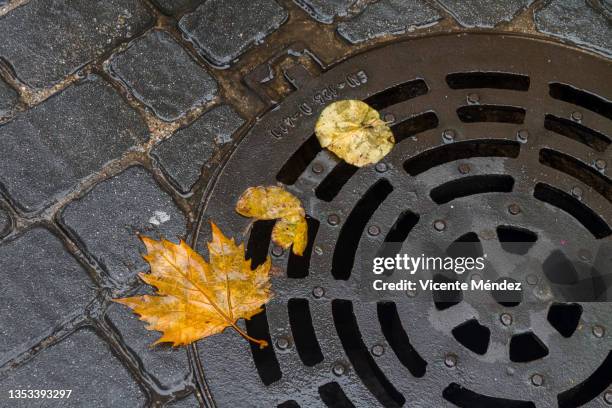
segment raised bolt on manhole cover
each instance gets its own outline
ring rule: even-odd
[[[276,340],[276,345],[278,349],[283,350],[287,350],[290,346],[291,344],[289,340],[285,337],[281,337]]]
[[[340,217],[336,214],[330,214],[327,218],[327,220],[328,224],[334,226],[338,225],[340,221]]]
[[[600,338],[604,337],[605,333],[605,328],[599,325],[595,325],[592,329],[592,332],[595,337]]]
[[[387,164],[381,162],[376,164],[375,168],[377,172],[382,173],[386,172],[388,169],[388,168]]]
[[[571,118],[573,120],[579,122],[581,121],[583,117],[582,113],[578,111],[574,111],[573,113],[572,111]]]
[[[444,142],[447,143],[453,142],[455,140],[456,134],[454,130],[450,129],[447,129],[443,131],[442,136]]]
[[[345,374],[346,372],[346,368],[344,364],[339,362],[336,362],[332,367],[332,371],[334,375],[339,376],[341,376]]]
[[[411,298],[413,298],[417,296],[417,291],[415,290],[407,290],[406,293],[407,296]]]
[[[383,119],[387,124],[391,124],[395,122],[396,118],[395,117],[392,113],[388,113],[384,115]]]
[[[598,170],[603,171],[607,166],[607,164],[605,160],[601,159],[597,159],[595,162],[595,166]]]
[[[604,400],[607,404],[612,405],[612,390],[607,390],[604,394]]]
[[[467,163],[461,163],[458,167],[458,171],[462,174],[468,174],[471,170],[471,168],[469,164]]]
[[[318,298],[316,299],[321,298],[325,295],[325,291],[323,287],[317,286],[313,288],[312,293],[313,297]]]
[[[371,353],[375,356],[379,357],[383,355],[385,353],[385,349],[383,345],[379,344],[377,344],[371,347]]]
[[[527,142],[529,137],[529,133],[528,130],[524,129],[517,131],[517,140],[522,143],[526,143]]]
[[[445,356],[444,363],[447,367],[452,368],[456,366],[457,364],[457,356],[453,354],[448,354]]]
[[[500,319],[503,325],[506,326],[510,326],[513,322],[513,316],[508,313],[502,313],[500,317]]]
[[[528,284],[533,286],[537,284],[539,280],[537,276],[533,274],[529,274],[526,279]]]
[[[283,255],[284,251],[282,247],[275,245],[274,245],[272,249],[272,255],[276,257],[279,257]]]
[[[576,186],[574,186],[571,190],[571,194],[576,198],[580,200],[582,199],[583,195],[583,191],[580,187]]]
[[[376,225],[370,225],[367,230],[369,235],[372,236],[378,236],[380,233],[381,232],[380,227],[379,227]]]
[[[315,246],[314,249],[315,254],[320,256],[323,255],[323,249],[319,246]]]
[[[324,170],[324,168],[322,164],[318,163],[314,163],[311,168],[313,173],[318,174],[322,173]]]
[[[443,220],[436,220],[433,225],[435,230],[439,231],[443,231],[445,230],[447,226],[445,221]]]
[[[544,381],[544,377],[542,375],[538,374],[534,374],[531,378],[531,381],[533,385],[538,387],[543,385]]]
[[[515,203],[513,203],[508,206],[508,210],[510,214],[514,215],[518,215],[521,211],[521,209],[519,205]]]
[[[471,104],[476,104],[480,102],[480,97],[478,94],[474,93],[471,93],[467,95],[467,102]]]
[[[475,282],[481,281],[482,280],[482,276],[479,274],[477,273],[475,273],[471,275],[471,280]]]

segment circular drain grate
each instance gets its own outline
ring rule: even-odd
[[[200,357],[210,388],[219,406],[237,406],[252,398],[258,406],[305,407],[426,406],[493,407],[578,406],[590,401],[605,405],[603,394],[612,381],[611,305],[603,303],[557,303],[526,298],[479,305],[464,302],[417,301],[424,293],[392,293],[382,302],[361,301],[358,274],[371,273],[354,260],[360,254],[375,254],[385,242],[432,242],[451,249],[454,242],[471,243],[475,253],[499,250],[510,265],[527,254],[540,260],[542,269],[517,278],[534,289],[553,275],[546,266],[569,262],[549,244],[561,236],[578,245],[573,259],[587,259],[595,246],[610,242],[612,234],[612,154],[612,87],[610,62],[566,47],[521,37],[468,34],[435,37],[395,44],[351,58],[309,81],[253,126],[223,167],[205,203],[205,216],[215,220],[225,231],[239,237],[249,222],[228,208],[248,186],[281,183],[302,200],[308,216],[310,239],[304,258],[276,250],[270,244],[271,221],[254,223],[246,249],[256,265],[269,255],[285,273],[272,279],[276,298],[245,326],[252,337],[267,338],[273,346],[259,351],[230,332],[203,341]],[[356,169],[321,149],[313,133],[315,119],[326,104],[335,99],[362,99],[381,111],[392,126],[398,144],[379,165]],[[204,221],[200,235],[200,248],[210,233]],[[233,385],[233,377],[240,376],[240,385]]]

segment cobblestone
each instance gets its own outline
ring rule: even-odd
[[[178,13],[193,7],[199,4],[204,0],[154,0],[155,4],[165,13],[170,15],[174,15]]]
[[[565,0],[561,1],[554,1],[535,13],[535,20],[537,29],[542,32],[553,36],[602,51],[608,55],[612,55],[612,23],[606,16],[598,12],[594,9],[584,0]]]
[[[145,325],[138,317],[127,308],[117,304],[111,304],[107,311],[107,315],[113,325],[118,329],[125,344],[140,358],[146,371],[152,375],[166,388],[173,384],[183,380],[187,375],[188,362],[186,350],[182,348],[174,348],[167,344],[151,346],[160,336],[159,332],[146,330]],[[151,294],[153,290],[147,290],[146,293]]]
[[[0,78],[0,118],[9,114],[17,102],[18,98],[17,92],[13,89]]]
[[[8,390],[24,389],[37,390],[72,390],[70,398],[59,400],[31,399],[10,399],[12,408],[25,408],[55,406],[68,407],[103,407],[114,408],[143,406],[145,399],[143,394],[126,369],[112,354],[104,342],[91,331],[83,329],[45,350],[26,366],[19,368],[0,381],[0,391],[3,396],[8,396]],[[54,401],[53,405],[48,401]]]
[[[225,105],[216,108],[205,114],[188,127],[179,131],[154,149],[153,154],[183,192],[189,191],[200,176],[202,166],[209,161],[220,145],[230,142],[233,135],[244,122],[234,109]]]
[[[355,2],[355,0],[294,0],[296,4],[297,4],[310,14],[314,18],[318,21],[329,24],[337,17],[346,17],[350,8]]]
[[[238,2],[231,0],[208,0],[193,12],[184,16],[180,21],[179,26],[190,38],[207,59],[218,65],[226,65],[232,62],[254,43],[262,41],[265,37],[278,28],[287,19],[288,13],[274,0],[251,0],[247,2]]]
[[[60,241],[46,229],[36,228],[13,240],[0,244],[0,278],[2,282],[2,294],[0,301],[0,353],[4,353],[14,348],[26,340],[38,337],[63,319],[71,312],[83,308],[85,304],[93,298],[93,283],[86,272],[74,257],[68,254]]]
[[[11,63],[20,79],[34,87],[46,87],[60,80],[106,50],[110,49],[123,40],[131,37],[153,22],[152,17],[138,0],[112,0],[102,1],[80,0],[33,0],[0,18],[0,31],[7,34],[0,43],[0,55]]]
[[[75,233],[86,248],[106,269],[113,278],[123,281],[146,269],[146,265],[140,254],[145,250],[138,238],[138,233],[157,238],[161,236],[174,240],[185,235],[185,219],[168,195],[163,192],[145,169],[139,166],[135,166],[114,177],[99,184],[83,198],[68,205],[62,213],[62,222]]]
[[[416,0],[383,0],[367,7],[364,12],[353,19],[339,24],[338,27],[338,33],[344,38],[352,43],[360,43],[383,35],[403,33],[418,28],[431,25],[441,18],[437,11],[432,8],[422,1]]]
[[[466,27],[493,27],[502,22],[509,21],[519,12],[531,4],[534,0],[510,0],[500,1],[478,0],[437,0],[460,24]]]
[[[30,209],[73,187],[79,180],[97,171],[106,163],[121,156],[128,148],[147,139],[147,129],[138,114],[130,108],[112,88],[98,77],[93,77],[80,85],[73,86],[6,124],[0,127],[0,158],[0,180],[13,199],[26,208]]]
[[[157,116],[166,121],[172,121],[177,119],[189,110],[212,99],[217,91],[216,81],[190,57],[186,51],[168,34],[162,31],[155,30],[139,39],[125,52],[116,56],[112,61],[111,65],[113,72],[119,76],[131,90],[134,95],[154,111]]]

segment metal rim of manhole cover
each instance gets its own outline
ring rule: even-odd
[[[203,202],[203,221],[213,219],[228,233],[239,237],[250,222],[229,207],[248,186],[282,184],[302,200],[308,217],[311,241],[302,259],[270,245],[271,222],[255,222],[247,242],[247,253],[256,265],[269,255],[284,272],[272,280],[275,296],[262,313],[245,324],[251,335],[268,339],[273,346],[260,350],[227,333],[203,341],[200,356],[206,377],[219,406],[254,397],[260,406],[430,406],[491,407],[578,406],[595,399],[605,406],[606,390],[612,380],[611,308],[607,303],[557,304],[545,301],[529,307],[496,303],[480,309],[461,302],[441,307],[433,302],[416,302],[412,294],[401,293],[381,303],[361,302],[355,276],[360,273],[355,262],[357,254],[376,251],[385,240],[434,240],[442,246],[465,240],[492,246],[506,240],[544,240],[548,233],[565,234],[583,246],[583,257],[595,244],[611,241],[612,211],[611,153],[612,103],[611,61],[575,49],[543,40],[511,35],[461,34],[438,36],[396,43],[352,57],[315,78],[303,79],[295,92],[255,123],[228,158]],[[321,149],[313,133],[315,120],[324,106],[337,99],[361,99],[378,109],[391,124],[398,144],[378,165],[356,169]],[[210,234],[208,223],[202,221],[199,236],[200,248]],[[531,274],[524,283],[535,286],[541,277]],[[232,377],[248,378],[232,389]],[[236,358],[214,350],[236,350]],[[484,332],[487,338],[469,343]]]

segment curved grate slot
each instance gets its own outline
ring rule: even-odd
[[[527,332],[512,336],[510,343],[510,360],[514,362],[519,362],[524,363],[534,361],[543,358],[549,354],[549,351],[545,344],[532,332]]]
[[[428,87],[424,80],[420,79],[415,79],[417,80],[408,81],[401,84],[397,85],[375,94],[365,99],[364,102],[365,102],[375,109],[380,110],[392,105],[426,94],[428,91]]]
[[[288,303],[288,311],[290,324],[293,337],[298,354],[303,363],[307,366],[313,366],[323,361],[324,358],[315,333],[309,306],[308,300],[304,299],[290,299]]]
[[[443,291],[441,290],[439,291],[432,292],[435,308],[440,311],[445,310],[460,303],[463,299],[463,292],[460,290],[449,290]],[[456,281],[456,277],[455,280],[439,273],[434,275],[433,279],[435,283],[448,283]]]
[[[586,380],[572,388],[563,392],[558,395],[558,400],[559,408],[572,408],[581,406],[596,398],[600,394],[606,390],[612,382],[612,352],[610,352],[602,363]]]
[[[388,407],[401,407],[405,402],[405,398],[389,381],[373,359],[362,339],[353,310],[353,306],[351,302],[347,300],[336,299],[332,301],[332,313],[334,324],[343,347],[355,371],[364,384],[383,406]]]
[[[441,146],[428,150],[404,162],[404,169],[410,176],[415,176],[433,168],[449,162],[477,157],[494,157],[517,158],[520,152],[520,143],[514,141],[504,140],[484,139],[459,142]]]
[[[300,408],[300,405],[294,400],[289,400],[277,405],[277,408]]]
[[[609,137],[597,131],[575,122],[567,119],[557,117],[550,114],[545,115],[544,125],[545,129],[583,144],[599,152],[605,152],[611,142]]]
[[[286,185],[293,185],[302,173],[306,170],[310,163],[314,160],[318,153],[322,151],[321,147],[316,136],[314,135],[309,137],[285,163],[277,174],[276,180]]]
[[[377,305],[377,313],[383,334],[385,338],[399,360],[410,372],[414,376],[418,378],[423,377],[426,372],[427,363],[414,348],[410,342],[409,338],[404,329],[399,316],[395,303],[391,302],[379,302]]]
[[[568,338],[572,336],[578,327],[583,309],[581,305],[574,303],[569,304],[555,303],[550,306],[547,318],[549,322],[563,337]]]
[[[612,102],[593,93],[578,89],[568,84],[558,83],[549,83],[549,95],[553,98],[579,106],[591,111],[599,114],[609,119],[612,119]]]
[[[519,107],[499,105],[470,105],[468,106],[463,106],[457,109],[457,114],[460,120],[465,123],[491,122],[506,123],[523,124],[526,112],[523,108]]]
[[[340,161],[315,189],[315,196],[323,201],[330,202],[335,198],[342,188],[359,169],[359,168],[343,161]]]
[[[498,239],[503,250],[507,252],[519,255],[526,255],[536,242],[538,238],[537,234],[527,229],[512,226],[502,225],[497,227],[496,231]]]
[[[256,344],[249,342],[256,368],[263,383],[267,386],[281,379],[282,375],[280,367],[274,351],[271,346],[261,348]],[[268,344],[272,344],[265,305],[262,312],[245,321],[248,335],[255,338],[265,340]]]
[[[451,89],[463,89],[480,88],[501,89],[523,91],[529,91],[530,79],[528,76],[519,74],[498,72],[459,72],[446,75],[446,82]]]
[[[608,237],[612,231],[605,221],[597,214],[583,203],[565,192],[543,183],[539,183],[535,186],[534,193],[535,198],[558,208],[568,213],[578,221],[598,239]]]
[[[322,401],[330,408],[356,408],[348,398],[338,383],[334,382],[330,382],[319,387],[318,391]]]
[[[396,144],[408,138],[429,130],[437,128],[439,123],[439,120],[437,116],[434,112],[425,112],[397,123],[391,126]]]
[[[456,383],[452,383],[443,390],[443,398],[461,408],[536,408],[536,406],[533,402],[513,400],[493,397],[480,394],[463,387]]]
[[[353,209],[342,226],[332,260],[332,275],[335,279],[344,280],[349,279],[352,270],[357,249],[362,234],[368,221],[372,216],[376,210],[393,190],[392,185],[385,179],[380,179],[372,186],[366,192]]]
[[[489,346],[491,333],[489,329],[479,323],[476,319],[472,319],[456,327],[452,331],[452,335],[458,342],[471,351],[480,355],[484,355],[487,351]]]
[[[430,196],[435,203],[440,204],[444,204],[459,198],[472,195],[497,192],[507,193],[512,191],[514,184],[514,180],[511,176],[505,175],[480,175],[465,177],[445,183],[431,190]]]
[[[570,156],[554,150],[546,149],[541,149],[539,156],[539,160],[542,164],[562,172],[579,180],[591,187],[609,201],[612,202],[612,182],[599,172],[592,167],[588,166],[582,162]]]
[[[319,221],[307,215],[306,219],[308,227],[308,242],[306,247],[302,256],[296,255],[292,252],[290,252],[287,267],[287,277],[294,279],[302,279],[308,276],[309,272],[313,246],[316,238],[320,223]]]

